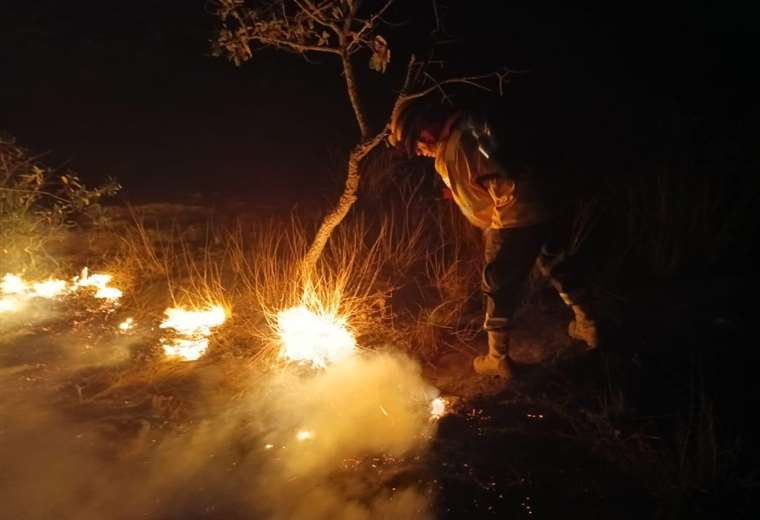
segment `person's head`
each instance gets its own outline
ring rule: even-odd
[[[442,135],[447,121],[454,111],[440,103],[431,100],[426,97],[409,99],[397,108],[391,119],[389,142],[393,146],[403,151],[409,157],[419,156],[430,157],[435,157],[438,147],[445,136]]]

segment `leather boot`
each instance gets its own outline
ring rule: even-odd
[[[513,376],[508,355],[510,336],[508,331],[501,331],[493,330],[488,332],[488,353],[474,358],[473,365],[475,372],[481,375],[494,375],[504,379],[509,379]]]
[[[569,336],[586,344],[589,349],[596,349],[599,344],[599,337],[597,325],[595,321],[589,317],[582,307],[578,305],[572,305],[571,307],[576,318],[570,322],[568,326],[568,332]]]

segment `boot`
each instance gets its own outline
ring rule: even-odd
[[[599,344],[599,337],[597,325],[595,320],[589,316],[585,306],[583,306],[566,292],[560,290],[559,295],[566,305],[571,308],[574,314],[574,319],[568,324],[568,335],[572,338],[584,342],[590,350],[596,349]]]
[[[512,377],[512,372],[508,355],[509,347],[509,333],[505,331],[488,331],[488,353],[484,355],[476,356],[473,361],[473,367],[476,373],[483,375],[494,375],[507,380]]]
[[[571,307],[576,318],[570,322],[568,328],[568,332],[569,336],[577,340],[584,342],[590,350],[597,348],[599,343],[599,336],[596,322],[587,315],[583,308],[578,305],[572,305]]]

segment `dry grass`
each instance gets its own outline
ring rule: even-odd
[[[120,252],[109,264],[120,280],[129,280],[135,307],[156,309],[166,301],[173,305],[204,306],[213,302],[231,310],[231,319],[220,338],[234,339],[234,350],[253,359],[272,360],[276,351],[273,323],[279,310],[301,304],[345,316],[357,337],[391,340],[412,332],[419,333],[420,323],[455,331],[460,320],[459,312],[477,289],[478,268],[464,257],[466,250],[457,233],[452,233],[443,213],[429,210],[419,211],[411,191],[408,203],[390,211],[378,223],[357,212],[335,231],[314,271],[306,274],[301,271],[301,260],[308,247],[312,229],[297,219],[246,222],[238,220],[222,225],[208,223],[202,240],[194,244],[177,235],[175,224],[149,226],[137,210],[132,211],[132,223],[127,230],[120,232],[122,245]],[[409,286],[426,288],[421,298],[407,298],[405,290]],[[418,348],[425,343],[413,340],[405,346]],[[164,286],[163,294],[157,294],[158,285]]]

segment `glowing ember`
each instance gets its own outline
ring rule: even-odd
[[[204,354],[208,347],[208,338],[211,333],[211,329],[221,325],[226,319],[226,314],[222,306],[216,306],[203,310],[188,310],[180,308],[170,308],[165,311],[166,319],[160,324],[160,328],[173,329],[179,336],[173,340],[162,340],[164,352],[168,357],[176,357],[188,361],[193,361],[198,359]]]
[[[134,322],[133,318],[129,317],[119,324],[118,329],[123,332],[126,332],[130,330],[134,327]]]
[[[347,327],[346,320],[340,316],[328,313],[316,313],[302,305],[281,311],[277,317],[277,327],[282,346],[280,355],[293,361],[300,361],[309,362],[317,367],[325,367],[329,364],[342,360],[353,353],[356,348],[356,340]]]
[[[431,405],[431,419],[439,419],[446,414],[447,403],[445,399],[441,397],[439,397],[432,400]]]
[[[271,444],[266,444],[264,448],[267,450],[271,450],[274,446]]]
[[[301,441],[301,442],[312,439],[314,434],[310,431],[304,430],[298,432],[296,436],[297,440]]]

